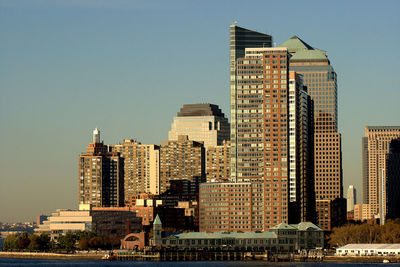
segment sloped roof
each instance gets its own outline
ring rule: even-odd
[[[318,230],[322,231],[322,229],[316,225],[310,222],[302,222],[298,224],[295,224],[291,225],[295,227],[299,230],[305,231],[309,229],[310,227],[313,230]]]
[[[286,47],[289,51],[293,51],[297,52],[303,50],[313,50],[314,48],[302,40],[299,37],[295,36],[291,37],[291,38],[279,45],[279,47]]]
[[[280,223],[280,224],[273,226],[275,227],[270,228],[270,230],[296,230],[297,228],[293,226],[286,223]]]
[[[157,214],[155,219],[153,223],[153,225],[162,225],[162,223],[160,219],[158,214]]]
[[[327,56],[326,55],[322,50],[314,49],[312,50],[301,50],[296,52],[290,59],[291,61],[294,60],[311,60],[309,59],[318,60],[328,60]]]

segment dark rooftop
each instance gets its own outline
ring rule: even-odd
[[[183,106],[177,114],[178,117],[197,116],[209,116],[224,117],[225,115],[217,105],[206,103],[202,104],[184,104]]]

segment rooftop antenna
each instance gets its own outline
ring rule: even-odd
[[[235,25],[235,27],[238,22],[237,21],[233,21],[232,24],[233,25]]]

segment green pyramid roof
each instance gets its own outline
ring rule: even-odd
[[[270,230],[288,230],[286,229],[292,230],[296,230],[296,227],[290,225],[286,223],[280,223],[280,224],[273,226],[275,227],[270,228]]]
[[[314,48],[302,40],[299,37],[295,36],[291,37],[291,38],[279,45],[279,47],[286,47],[289,51],[293,51],[297,52],[303,50],[313,50]]]
[[[315,49],[313,50],[306,50],[298,51],[292,56],[290,60],[308,60],[312,59],[317,60],[328,60],[327,56],[326,55],[322,50]]]
[[[162,225],[161,221],[158,214],[157,214],[155,219],[153,223],[153,225]]]

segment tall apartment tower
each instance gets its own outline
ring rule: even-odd
[[[79,204],[90,204],[96,207],[115,207],[124,206],[124,185],[123,164],[123,160],[117,152],[108,152],[107,146],[100,142],[100,131],[96,128],[93,132],[93,142],[88,145],[86,153],[82,153],[79,157]]]
[[[364,157],[368,157],[368,192],[363,194],[368,196],[368,206],[370,210],[368,213],[371,217],[370,220],[373,217],[377,217],[381,218],[381,223],[383,223],[386,215],[386,201],[387,196],[386,189],[386,174],[387,155],[389,152],[389,146],[392,140],[400,138],[400,126],[365,126],[365,136],[368,141],[368,151],[364,151]]]
[[[213,147],[222,145],[224,141],[229,140],[229,134],[230,128],[228,120],[216,104],[185,104],[180,110],[171,125],[171,129],[169,132],[168,140],[172,141],[177,140],[179,135],[187,135],[190,141],[191,140],[204,143],[205,148]]]
[[[272,47],[272,36],[243,28],[238,26],[237,27],[235,21],[230,27],[230,89],[231,131],[231,177],[232,181],[237,181],[236,165],[237,163],[237,142],[236,138],[238,133],[237,122],[237,89],[237,59],[245,57],[245,48],[255,48]]]
[[[282,47],[273,48],[245,48],[245,58],[237,58],[236,93],[236,182],[242,183],[250,182],[255,189],[260,189],[260,198],[252,198],[252,230],[267,230],[272,226],[282,222],[288,223],[294,221],[304,220],[307,218],[299,218],[299,210],[303,209],[303,214],[307,214],[307,205],[302,201],[307,201],[306,195],[309,189],[310,182],[303,182],[311,175],[307,174],[309,164],[308,160],[309,146],[307,142],[309,135],[309,100],[306,89],[302,84],[302,78],[294,72],[289,72],[289,55],[287,49]],[[292,212],[290,202],[297,202],[298,209]]]
[[[174,141],[168,141],[162,142],[160,153],[160,193],[165,192],[169,187],[171,180],[187,180],[198,186],[199,183],[206,181],[205,168],[205,149],[203,143],[189,140],[188,136],[182,135],[184,136],[178,136],[178,140]]]
[[[396,139],[391,141],[389,149],[389,153],[387,154],[386,169],[386,173],[387,177],[386,186],[387,197],[386,201],[387,209],[386,219],[395,219],[400,218],[400,204],[399,206],[400,200],[400,139]]]
[[[157,196],[160,192],[160,147],[156,145],[142,144],[131,139],[125,139],[123,143],[109,146],[109,150],[113,152],[119,152],[121,157],[124,159],[124,174],[125,204],[130,203],[131,197],[143,193],[149,193]]]
[[[349,185],[347,192],[347,212],[354,211],[354,207],[356,203],[356,190],[354,186],[353,185]]]
[[[364,204],[368,204],[369,202],[369,194],[368,196],[369,190],[368,171],[368,138],[366,137],[362,137],[362,187],[363,199],[362,203]]]
[[[324,51],[314,48],[296,36],[293,37],[281,44],[280,47],[286,47],[291,56],[290,59],[290,69],[302,75],[304,84],[308,89],[308,93],[313,101],[314,109],[313,113],[314,117],[314,161],[316,210],[318,223],[324,230],[329,231],[335,226],[339,225],[345,222],[346,218],[346,202],[343,196],[342,162],[341,149],[341,136],[337,129],[337,89],[336,74],[327,57]]]

